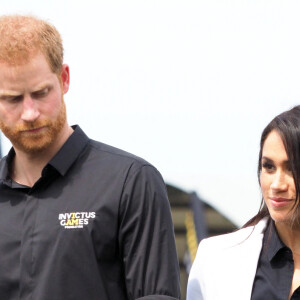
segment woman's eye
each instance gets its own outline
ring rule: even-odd
[[[263,168],[267,171],[273,171],[275,168],[276,167],[272,164],[268,162],[264,162],[262,165]]]
[[[290,164],[287,164],[286,169],[288,172],[292,172],[292,169]]]

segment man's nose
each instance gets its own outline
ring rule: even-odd
[[[32,122],[39,118],[39,114],[40,116],[39,110],[38,110],[36,101],[35,101],[29,96],[25,96],[23,100],[23,109],[21,117],[22,120],[26,122]]]

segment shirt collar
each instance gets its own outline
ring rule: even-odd
[[[264,246],[268,259],[271,262],[281,251],[281,249],[287,249],[287,247],[282,241],[279,236],[273,220],[271,220],[268,225],[266,232],[265,231]]]
[[[88,142],[89,138],[87,136],[78,125],[72,126],[74,131],[54,157],[50,161],[47,165],[51,165],[54,168],[63,176],[64,176],[86,146]]]
[[[43,170],[44,171],[49,165],[56,169],[63,177],[74,162],[75,162],[77,158],[86,146],[88,142],[89,138],[87,136],[78,125],[72,126],[74,131],[54,157],[50,161]],[[13,148],[11,148],[7,156],[2,159],[0,165],[0,181],[3,182],[11,181],[9,174],[9,170],[12,160],[15,155],[15,152]]]
[[[1,160],[0,165],[0,182],[3,182],[8,184],[11,185],[11,180],[9,174],[9,169],[11,165],[11,163],[15,155],[15,152],[13,148],[11,148],[8,154]]]

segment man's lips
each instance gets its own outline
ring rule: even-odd
[[[46,126],[43,126],[39,127],[30,129],[22,130],[23,133],[37,133],[44,129],[45,127]]]
[[[278,207],[282,207],[287,205],[294,200],[292,199],[280,197],[271,197],[269,198],[273,206]]]

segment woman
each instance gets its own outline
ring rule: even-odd
[[[242,300],[246,299],[257,300],[273,300],[300,299],[300,212],[299,208],[300,182],[300,105],[279,115],[272,120],[264,130],[261,137],[258,167],[258,176],[263,198],[261,208],[258,214],[254,217],[241,229],[233,233],[205,239],[200,243],[195,261],[191,270],[188,283],[187,300]]]

